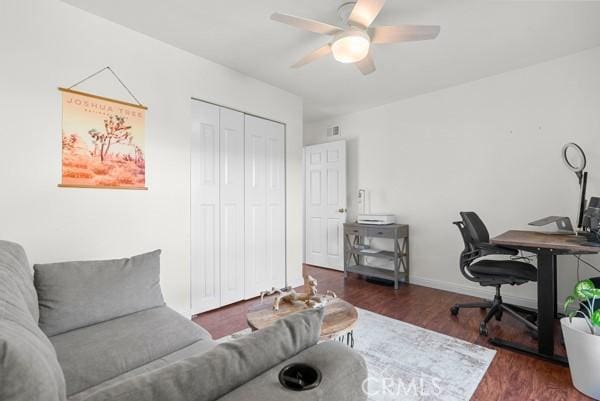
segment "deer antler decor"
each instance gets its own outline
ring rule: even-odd
[[[317,291],[317,280],[313,277],[309,275],[304,275],[304,292],[298,293],[291,287],[286,287],[283,291],[273,287],[271,290],[261,292],[261,303],[263,300],[265,295],[268,296],[278,294],[275,298],[273,304],[273,310],[278,311],[281,302],[295,303],[296,302],[304,302],[308,308],[318,308],[323,307],[332,299],[338,298],[337,296],[333,291],[329,290],[324,294],[320,295]]]

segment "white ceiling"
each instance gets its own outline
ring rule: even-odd
[[[377,46],[374,50],[377,72],[364,77],[354,66],[337,63],[330,56],[300,69],[289,69],[290,65],[307,53],[327,43],[326,37],[296,29],[270,20],[269,15],[276,11],[320,20],[334,24],[339,24],[336,10],[341,0],[103,0],[62,0],[80,8],[103,17],[301,96],[304,100],[305,118],[308,122],[368,108],[526,66],[600,45],[600,1],[584,1],[389,0],[373,25],[418,24],[437,24],[442,26],[438,40]]]

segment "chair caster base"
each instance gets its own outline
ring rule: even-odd
[[[479,330],[480,335],[483,336],[487,337],[489,333],[486,324],[482,322],[480,325]]]
[[[458,306],[454,306],[450,308],[450,311],[453,316],[457,316],[459,312],[459,308]]]

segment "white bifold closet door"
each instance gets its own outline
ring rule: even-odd
[[[192,101],[191,178],[191,300],[192,314],[196,314],[241,300],[258,296],[261,291],[275,287],[280,288],[285,286],[286,257],[285,248],[285,132],[283,124],[278,123],[200,101]]]
[[[273,287],[280,288],[285,286],[285,265],[285,161],[284,157],[285,143],[285,130],[282,124],[249,115],[245,115],[245,259],[245,299],[257,296],[261,291]]]
[[[219,204],[220,200],[219,187],[219,107],[205,103],[192,101],[191,172],[191,271],[192,314],[215,308],[220,307],[220,265]]]
[[[243,113],[220,107],[220,254],[220,271],[221,305],[229,304],[244,299],[244,294],[244,117]]]
[[[192,313],[198,313],[238,301],[244,298],[244,114],[239,112],[198,101],[192,101],[191,177],[191,273]]]

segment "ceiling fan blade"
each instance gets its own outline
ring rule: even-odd
[[[348,21],[350,24],[364,28],[368,28],[375,19],[380,12],[383,7],[385,0],[358,0],[355,5],[348,19]]]
[[[298,68],[303,66],[314,61],[331,53],[331,44],[327,44],[310,53],[297,62],[290,67],[294,68]]]
[[[375,71],[376,69],[372,55],[372,51],[369,51],[368,55],[363,59],[360,61],[355,63],[355,64],[360,71],[361,71],[363,75],[367,75]]]
[[[377,44],[391,43],[411,41],[428,40],[436,38],[440,31],[440,26],[434,25],[403,25],[401,26],[386,26],[376,27],[369,29],[369,33],[372,39],[372,43]]]
[[[327,35],[334,35],[338,33],[343,32],[343,29],[333,25],[314,20],[296,16],[278,13],[274,13],[270,16],[272,20],[286,24],[305,30],[316,33]]]

